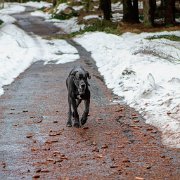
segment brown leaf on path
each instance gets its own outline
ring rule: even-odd
[[[43,119],[33,119],[33,122],[36,123],[41,123]]]
[[[110,135],[111,135],[111,132],[106,132],[103,134]]]
[[[26,138],[32,138],[33,136],[33,134],[32,133],[28,133],[26,136]]]
[[[85,128],[85,130],[90,128],[88,127],[83,127],[84,130]]]
[[[144,180],[144,178],[140,177],[135,177],[135,180]]]
[[[109,145],[105,144],[101,146],[101,149],[105,149],[109,147],[107,146]]]
[[[50,172],[48,169],[42,169],[41,172],[45,173]]]
[[[133,117],[131,118],[138,118],[138,115],[135,113],[134,112],[131,116]]]
[[[102,154],[98,154],[97,153],[96,158],[103,158],[103,155]]]
[[[38,179],[36,178],[40,178],[40,175],[34,175],[33,178]]]
[[[55,140],[48,140],[44,143],[46,144],[50,144],[58,142],[58,139],[53,139]]]

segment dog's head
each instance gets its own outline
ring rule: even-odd
[[[90,79],[91,77],[89,74],[89,72],[84,70],[83,68],[79,68],[77,69],[73,69],[75,70],[71,72],[71,76],[72,75],[74,76],[73,81],[74,79],[74,83],[77,89],[79,94],[81,95],[85,94],[86,90],[86,89],[88,86],[89,85],[88,82],[87,78]]]

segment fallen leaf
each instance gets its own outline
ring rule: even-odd
[[[41,123],[43,119],[34,119],[33,122],[36,123]]]
[[[111,135],[111,132],[106,132],[103,134],[110,135]]]
[[[88,127],[83,127],[84,130],[85,128],[85,130],[90,128]]]
[[[138,115],[134,113],[130,116],[132,116],[132,118],[137,118],[138,116]]]
[[[129,159],[125,159],[121,162],[125,163],[129,163],[131,161]]]
[[[40,178],[40,175],[34,175],[33,178]]]
[[[96,120],[100,121],[104,119],[103,118],[99,118]]]
[[[63,133],[59,130],[60,131],[54,131],[50,130],[49,135],[50,136],[54,136],[61,135]]]
[[[105,144],[100,147],[103,149],[105,149],[109,147],[107,146],[109,145]]]
[[[36,173],[41,172],[41,168],[37,168],[35,171]]]
[[[135,177],[136,180],[144,180],[144,178],[140,177]]]
[[[28,133],[30,134],[26,135],[26,138],[32,138],[33,134],[32,136],[32,133]]]
[[[92,151],[93,152],[99,152],[99,150],[96,146]]]
[[[33,147],[34,148],[31,148],[32,153],[33,152],[38,150],[38,149]]]
[[[117,165],[111,165],[110,168],[117,168],[119,166]]]
[[[50,172],[48,169],[42,169],[41,172],[45,173]]]
[[[52,158],[48,158],[45,160],[50,161],[54,161],[54,159]]]
[[[101,154],[97,154],[96,157],[98,158],[102,158],[104,156]]]
[[[27,110],[23,110],[24,113],[29,111]]]

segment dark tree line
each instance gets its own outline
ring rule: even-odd
[[[123,20],[124,22],[133,23],[138,23],[139,21],[139,17],[138,0],[121,0],[121,1],[123,4]],[[143,0],[143,21],[145,26],[153,26],[154,24],[155,16],[157,11],[160,11],[157,9],[156,0]],[[176,0],[161,0],[161,9],[164,19],[166,25],[170,25],[175,24],[175,4]],[[100,8],[102,11],[104,15],[104,19],[106,20],[110,20],[111,18],[111,0],[100,0]],[[177,0],[178,2],[180,1],[178,0]]]

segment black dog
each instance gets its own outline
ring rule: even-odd
[[[72,126],[72,122],[71,118],[73,115],[74,119],[74,127],[80,127],[79,116],[77,109],[82,100],[84,100],[85,108],[84,112],[81,119],[81,124],[83,125],[86,123],[89,111],[90,101],[90,92],[88,87],[89,85],[87,79],[87,78],[90,79],[91,78],[89,74],[89,72],[85,71],[83,67],[79,66],[81,67],[74,67],[69,74],[69,75],[66,81],[66,84],[68,92],[68,98],[69,108],[68,117],[67,126],[70,127]]]

